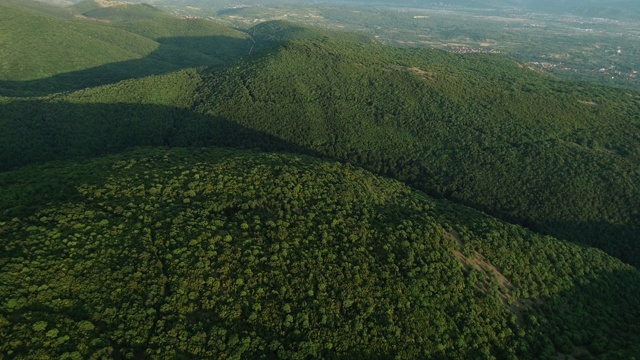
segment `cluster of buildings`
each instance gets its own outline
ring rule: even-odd
[[[569,71],[573,71],[577,72],[579,70],[569,67],[565,66],[561,63],[557,64],[547,62],[543,62],[533,61],[534,62],[530,62],[530,64],[544,70],[554,70]]]
[[[465,46],[461,46],[463,47],[457,47],[450,49],[449,50],[455,53],[460,54],[480,53],[493,54],[499,54],[500,52],[499,50],[493,49],[473,48]]]
[[[634,79],[638,78],[638,71],[634,70],[630,72],[626,72],[618,69],[614,66],[607,67],[603,67],[589,71],[592,73],[598,73],[602,75],[607,75],[612,77],[612,78],[616,77]],[[568,67],[561,63],[557,64],[546,62],[533,61],[533,62],[528,63],[540,69],[546,70],[573,71],[577,73],[578,69]]]

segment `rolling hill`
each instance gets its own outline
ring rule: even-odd
[[[156,50],[158,44],[146,38],[94,22],[66,20],[38,14],[6,2],[0,2],[0,31],[4,39],[0,54],[1,71],[0,76],[1,80],[28,80],[45,78],[60,73],[94,67],[108,63],[142,58]],[[41,36],[44,32],[48,36]]]
[[[0,32],[4,43],[0,51],[0,96],[34,96],[74,90],[111,83],[123,80],[165,73],[191,67],[224,65],[247,55],[252,45],[245,33],[222,26],[210,21],[178,19],[152,7],[143,5],[116,5],[89,11],[79,19],[62,19],[58,17],[43,15],[50,9],[43,4],[39,14],[9,1],[0,2]],[[97,11],[102,11],[102,17],[98,16]],[[107,16],[114,16],[107,21]]]
[[[398,182],[376,176],[352,166],[307,157],[213,149],[142,149],[88,161],[31,166],[0,174],[0,199],[11,216],[0,216],[1,253],[0,353],[11,358],[46,356],[61,358],[109,357],[288,358],[322,357],[339,358],[430,358],[455,359],[481,358],[528,359],[556,358],[576,353],[613,358],[629,358],[638,353],[640,273],[599,251],[538,235],[460,206],[430,198]]]
[[[0,6],[9,7],[9,6],[19,8],[20,10],[30,12],[30,13],[43,16],[69,20],[75,17],[74,11],[67,7],[57,6],[57,4],[49,4],[43,1],[31,0],[0,0]]]
[[[640,156],[640,94],[603,88],[572,85],[538,73],[508,58],[482,55],[458,56],[434,50],[398,50],[376,45],[355,45],[328,40],[290,42],[263,57],[237,67],[204,72],[198,110],[212,116],[219,116],[248,128],[258,130],[322,154],[353,163],[406,182],[433,195],[453,199],[561,238],[597,246],[634,264],[640,259],[638,229],[640,223],[638,203],[640,178],[637,167]]]
[[[633,359],[640,351],[640,249],[640,93],[561,81],[504,56],[458,55],[436,50],[393,49],[364,37],[281,22],[263,23],[243,32],[200,20],[177,19],[148,6],[118,4],[104,8],[86,0],[72,9],[83,18],[70,20],[31,3],[28,10],[9,0],[0,2],[0,37],[10,47],[0,49],[0,312],[0,358],[286,358],[569,359],[576,358]],[[36,38],[37,25],[51,34]]]
[[[311,30],[286,23],[260,24],[251,31],[256,45],[268,44],[251,59],[232,66],[183,72],[93,89],[48,99],[5,101],[0,110],[4,126],[2,168],[62,157],[96,155],[138,145],[219,145],[268,150],[287,150],[332,157],[405,182],[432,195],[457,201],[555,237],[600,248],[636,266],[640,257],[640,213],[638,206],[640,175],[636,167],[640,156],[640,95],[634,92],[561,82],[505,57],[485,55],[460,56],[436,50],[393,49],[368,42],[332,37],[330,32],[316,37]],[[113,102],[158,97],[160,107],[150,114]],[[294,37],[280,46],[276,46],[278,37]],[[246,135],[248,130],[261,136]]]

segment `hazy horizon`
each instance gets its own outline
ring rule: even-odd
[[[167,6],[174,7],[193,6],[200,7],[204,6],[218,8],[231,7],[241,5],[247,5],[251,6],[260,5],[289,4],[338,4],[366,6],[368,4],[379,6],[423,7],[428,8],[435,7],[450,6],[472,8],[507,9],[519,8],[525,10],[590,17],[600,17],[616,19],[640,18],[640,11],[633,0],[611,0],[605,2],[601,0],[438,0],[321,0],[223,0],[219,1],[203,0],[124,0],[120,2],[145,3],[156,6],[163,7]],[[46,3],[60,5],[71,5],[85,0],[36,0]]]

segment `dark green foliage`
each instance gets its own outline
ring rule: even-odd
[[[570,354],[575,346],[584,346],[593,356],[630,357],[637,353],[639,272],[601,252],[542,236],[445,201],[433,200],[401,184],[350,166],[302,157],[211,149],[146,150],[79,163],[27,167],[0,175],[0,197],[9,212],[0,218],[1,253],[0,354],[9,357],[108,357],[305,358],[310,356],[337,358],[483,358],[526,359],[555,358],[558,353]],[[67,195],[42,198],[25,194],[43,193],[47,185]]]
[[[640,158],[640,95],[629,91],[574,85],[541,75],[506,57],[483,55],[458,56],[435,50],[408,50],[322,37],[292,41],[253,60],[225,68],[158,77],[86,91],[53,100],[0,105],[0,116],[4,124],[4,168],[61,157],[99,154],[137,145],[193,146],[218,145],[316,153],[357,164],[407,183],[430,194],[455,200],[563,239],[596,246],[637,266],[640,257],[639,220],[640,174],[636,166]],[[97,103],[130,102],[141,95],[154,111],[135,105],[92,106],[68,105],[67,101]],[[262,24],[255,37],[276,38],[285,23]],[[24,142],[34,131],[36,141]],[[65,130],[76,127],[79,134]]]
[[[247,32],[255,40],[256,50],[263,49],[270,49],[278,45],[295,40],[305,40],[329,38],[357,43],[369,43],[373,40],[366,36],[353,33],[334,31],[297,24],[285,21],[271,21],[259,24],[250,28]]]
[[[432,194],[454,199],[541,231],[574,241],[597,246],[634,264],[640,259],[639,219],[640,177],[637,167],[640,156],[640,94],[595,87],[578,87],[538,74],[507,58],[483,55],[457,56],[434,50],[397,50],[375,45],[355,45],[325,39],[293,42],[259,59],[237,67],[208,72],[198,93],[203,94],[202,110],[332,157],[359,164],[377,172],[397,178]]]

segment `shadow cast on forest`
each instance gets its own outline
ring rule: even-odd
[[[196,113],[187,109],[158,105],[117,103],[109,104],[98,103],[82,104],[63,102],[55,103],[37,100],[11,102],[0,106],[0,172],[28,164],[67,159],[98,156],[121,151],[128,148],[146,146],[185,147],[207,147],[212,146],[287,152],[318,155],[311,151],[271,135],[251,129],[225,119]]]
[[[58,161],[72,160],[79,164],[94,157],[118,153],[137,147],[176,147],[189,148],[218,147],[254,150],[264,152],[289,152],[319,157],[317,153],[260,131],[250,129],[220,117],[202,115],[186,109],[167,106],[117,103],[111,104],[82,104],[62,102],[55,103],[38,100],[23,100],[0,105],[0,173],[32,164],[51,165],[51,171],[55,172]],[[0,217],[15,216],[37,210],[42,201],[67,200],[77,195],[76,187],[81,183],[72,183],[92,178],[97,174],[88,173],[81,165],[75,169],[76,176],[62,176],[64,183],[51,182],[43,184],[28,178],[20,178],[19,173],[8,173],[0,178],[0,187],[10,188],[14,183],[19,183],[22,190],[12,198],[4,198]]]
[[[204,66],[219,66],[229,64],[248,55],[253,43],[248,39],[243,39],[224,36],[209,36],[205,37],[175,37],[158,39],[159,47],[144,58],[105,64],[101,66],[55,75],[47,78],[23,81],[16,81],[0,80],[0,96],[13,97],[44,96],[56,93],[74,91],[90,87],[111,84],[125,80],[142,78],[147,76],[164,74],[183,69]]]
[[[537,310],[528,313],[538,319],[533,321],[529,318],[526,325],[526,331],[532,335],[536,346],[529,350],[535,354],[556,355],[560,358],[569,358],[575,351],[584,353],[577,358],[591,359],[597,357],[628,359],[640,353],[640,343],[628,335],[640,333],[640,308],[638,304],[640,300],[640,272],[633,270],[617,270],[609,272],[601,272],[591,278],[578,276],[574,286],[548,298],[540,298],[536,306]]]
[[[471,209],[478,210],[505,222],[519,225],[539,234],[551,236],[558,239],[582,246],[600,249],[609,255],[637,268],[640,268],[640,213],[625,222],[614,223],[605,220],[577,221],[565,220],[567,221],[547,220],[543,219],[536,221],[524,216],[519,216],[500,209],[488,207],[480,203],[467,200],[457,199],[449,194],[441,194],[430,192],[426,189],[422,191],[435,198],[444,199],[465,206]],[[411,186],[420,189],[420,185],[412,184]]]
[[[597,248],[618,259],[637,268],[640,268],[640,247],[638,242],[640,234],[640,215],[638,215],[624,223],[613,223],[605,221],[588,221],[584,222],[568,221],[561,221],[545,222],[539,225],[531,225],[528,227],[535,231],[545,234],[549,234],[557,238],[578,244]],[[581,238],[576,238],[575,234],[589,234]]]

